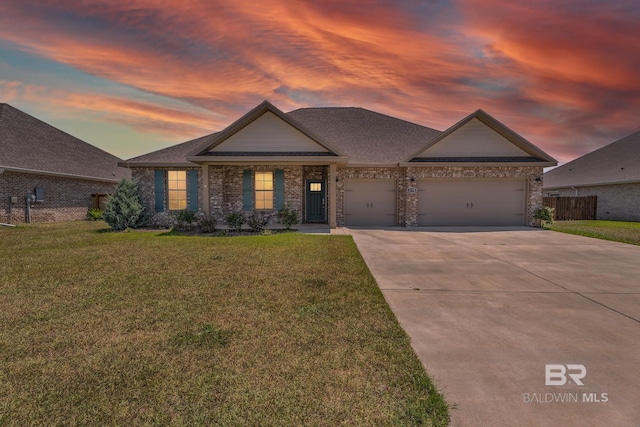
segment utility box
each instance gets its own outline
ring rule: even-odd
[[[18,197],[16,196],[10,196],[10,203],[13,204],[17,204],[18,202]]]
[[[35,201],[38,202],[44,202],[44,189],[42,188],[35,188],[34,191],[35,197]]]

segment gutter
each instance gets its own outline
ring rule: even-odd
[[[67,178],[71,178],[87,180],[113,183],[117,183],[121,180],[115,178],[109,179],[90,176],[71,174],[56,172],[37,170],[4,166],[0,166],[0,174],[6,171],[11,172],[39,175]]]

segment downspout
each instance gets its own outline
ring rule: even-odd
[[[31,193],[27,193],[25,197],[26,205],[26,221],[27,223],[31,223],[31,201],[33,196]]]

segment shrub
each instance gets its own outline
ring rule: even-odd
[[[254,211],[248,218],[247,223],[252,230],[256,232],[262,232],[268,223],[269,219],[268,215],[262,214]]]
[[[217,225],[217,221],[213,216],[209,216],[207,217],[203,217],[198,220],[198,226],[201,232],[204,233],[214,233],[216,230]]]
[[[225,220],[229,227],[231,231],[240,232],[242,228],[242,226],[246,221],[244,214],[236,212],[237,213],[232,213],[226,216]]]
[[[108,198],[103,215],[104,219],[111,228],[117,231],[124,230],[128,228],[138,228],[145,224],[144,208],[140,202],[137,184],[130,180],[124,179],[116,186],[114,195]]]
[[[547,206],[543,206],[536,211],[534,218],[540,220],[541,226],[542,227],[553,224],[554,220],[554,209]]]
[[[89,208],[87,212],[86,219],[92,221],[96,221],[103,220],[104,213],[102,209],[96,208]]]
[[[193,228],[194,224],[197,220],[196,213],[188,209],[184,209],[175,214],[175,219],[176,219],[174,227],[180,231],[189,230]]]
[[[278,211],[278,218],[280,223],[284,225],[287,230],[291,230],[292,226],[298,223],[298,216],[297,211],[292,210],[284,206]]]

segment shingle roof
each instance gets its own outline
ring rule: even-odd
[[[345,155],[349,157],[349,164],[387,164],[400,162],[414,153],[431,140],[439,135],[440,131],[365,109],[352,107],[342,108],[328,107],[330,108],[304,108],[292,111],[287,114],[324,140],[342,150]]]
[[[384,164],[397,163],[415,152],[442,132],[362,108],[349,108],[328,107],[326,108],[305,108],[292,111],[284,114],[299,123],[324,142],[338,149],[348,156],[350,164]],[[143,164],[184,163],[188,154],[200,147],[216,134],[210,134],[187,142],[127,160],[125,163]]]
[[[151,165],[164,164],[187,164],[186,158],[189,153],[195,150],[203,144],[208,139],[213,137],[216,133],[212,133],[204,136],[156,151],[132,158],[127,160],[121,164],[137,163],[138,165],[147,163]]]
[[[0,103],[0,168],[34,171],[114,181],[130,176],[130,170],[117,166],[120,159],[23,112],[5,103]]]
[[[640,131],[639,131],[567,163],[544,174],[543,184],[545,189],[629,182],[640,181]]]

